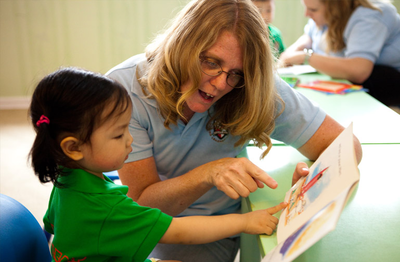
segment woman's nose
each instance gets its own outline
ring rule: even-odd
[[[219,90],[222,90],[226,88],[227,86],[227,81],[226,83],[227,77],[227,73],[223,72],[220,72],[222,73],[218,75],[211,78],[210,82],[213,86]]]

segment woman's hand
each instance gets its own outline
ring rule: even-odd
[[[292,187],[301,177],[306,176],[309,174],[309,169],[306,163],[302,162],[299,162],[296,166],[295,170],[293,174],[292,181]]]
[[[304,51],[292,51],[294,52],[285,53],[285,52],[281,54],[280,58],[279,56],[279,61],[278,63],[279,67],[285,67],[295,65],[299,65],[304,63],[305,59],[305,55]]]
[[[305,58],[305,54],[303,50],[306,48],[308,49],[312,47],[312,42],[311,38],[307,35],[303,34],[295,43],[290,46],[280,55],[279,60],[279,67],[285,67],[294,65],[303,64]]]
[[[225,158],[204,164],[194,169],[183,175],[170,179],[160,181],[155,164],[154,158],[152,157],[146,159],[128,163],[119,171],[120,176],[122,183],[129,186],[128,196],[141,205],[157,208],[170,215],[175,216],[182,212],[195,201],[215,186],[220,190],[233,199],[237,199],[241,196],[246,197],[252,192],[266,185],[273,189],[277,187],[277,183],[269,175],[246,158]]]
[[[264,234],[271,235],[276,228],[279,221],[278,218],[274,217],[273,215],[287,206],[287,203],[282,202],[278,205],[264,210],[259,210],[251,212],[244,214],[244,216],[247,216],[246,229],[245,227],[244,233],[251,234]]]
[[[265,183],[270,188],[274,189],[278,186],[277,182],[273,179],[264,171],[255,165],[249,160],[246,158],[224,158],[219,160],[213,161],[203,166],[207,168],[206,174],[208,174],[208,182],[214,186],[216,186],[218,190],[222,191],[228,196],[233,199],[236,199],[240,197],[248,197],[250,193],[255,191],[259,188],[263,188]]]

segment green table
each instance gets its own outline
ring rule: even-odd
[[[296,87],[295,89],[317,104],[332,117],[342,125],[346,127],[353,121],[353,131],[362,144],[373,144],[400,143],[400,115],[395,112],[365,92],[356,92],[343,95],[335,94],[329,94],[305,88]],[[317,73],[313,73],[296,76],[304,83],[314,81],[318,79],[323,80],[331,80],[331,77]],[[280,144],[280,142],[274,141],[274,144]]]
[[[400,196],[399,191],[400,179],[399,162],[400,144],[375,144],[373,145],[362,145],[363,151],[363,159],[359,167],[361,180],[340,217],[336,229],[323,238],[294,261],[344,261],[348,262],[355,261],[395,261],[400,258]],[[299,161],[307,161],[307,159],[291,147],[274,147],[264,160],[259,159],[262,150],[255,147],[247,147],[247,157],[277,180],[279,185],[277,189],[273,190],[269,188],[259,189],[242,202],[242,211],[264,209],[276,205],[284,199],[285,192],[290,188],[293,171]],[[276,246],[276,236],[250,236],[243,233],[241,247],[241,261],[247,262],[260,261],[260,257]]]
[[[311,100],[318,104],[329,115],[346,128],[353,121],[353,131],[362,144],[367,144],[400,143],[400,115],[395,112],[371,96],[364,92],[356,92],[343,95],[331,95],[305,88],[295,88],[301,93]]]

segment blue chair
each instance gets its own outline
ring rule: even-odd
[[[28,261],[39,262],[47,262],[52,260],[50,253],[49,246],[42,228],[36,219],[28,209],[20,203],[14,199],[0,193],[0,261],[9,262],[24,262]]]

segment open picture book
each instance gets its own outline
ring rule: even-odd
[[[335,228],[341,213],[352,190],[358,182],[360,178],[353,143],[353,130],[351,125],[342,132],[320,156],[310,168],[310,172],[308,176],[302,178],[287,192],[284,201],[289,204],[281,213],[277,231],[277,246],[273,249],[263,258],[262,262],[273,261],[292,261],[319,240]]]

